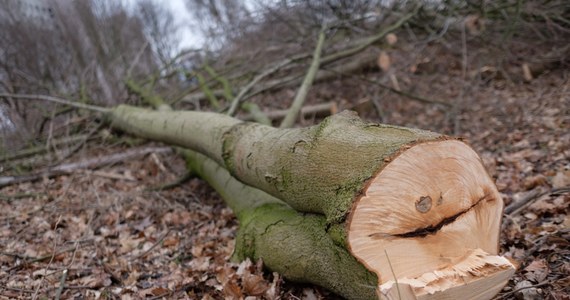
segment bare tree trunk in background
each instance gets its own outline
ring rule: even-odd
[[[75,45],[79,49],[74,49],[73,53],[77,64],[79,64],[79,69],[84,69],[92,62],[90,58],[94,56],[95,60],[93,62],[96,76],[96,80],[102,93],[104,103],[110,105],[117,103],[115,98],[116,94],[108,80],[107,76],[102,67],[102,61],[98,61],[98,51],[96,46],[97,40],[92,34],[97,34],[97,28],[93,28],[89,32],[86,27],[85,20],[80,19],[82,15],[78,10],[77,5],[71,3],[54,0],[49,0],[58,15],[65,16],[65,18],[55,18],[61,28],[67,32],[71,38],[70,30],[77,31],[72,36],[80,37],[75,41]]]

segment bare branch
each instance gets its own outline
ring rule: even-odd
[[[92,105],[85,104],[77,102],[73,102],[68,100],[56,97],[44,95],[24,94],[18,94],[0,93],[0,97],[12,98],[17,99],[21,99],[38,100],[47,101],[79,108],[102,113],[106,113],[109,112],[109,109],[103,107]]]
[[[305,100],[309,90],[316,76],[320,63],[320,58],[325,38],[325,31],[326,29],[324,25],[319,35],[317,45],[314,52],[313,56],[313,60],[305,78],[290,108],[288,113],[281,123],[280,128],[285,128],[292,127]]]

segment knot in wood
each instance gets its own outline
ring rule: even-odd
[[[431,209],[432,205],[432,200],[430,196],[422,196],[415,204],[417,210],[421,213],[426,213]]]

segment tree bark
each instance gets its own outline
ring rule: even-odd
[[[431,132],[387,125],[364,123],[354,113],[344,112],[327,118],[320,124],[309,128],[281,129],[245,122],[220,114],[199,112],[159,112],[119,105],[108,114],[113,126],[146,138],[162,141],[201,152],[243,183],[257,188],[286,203],[290,208],[272,201],[254,202],[266,196],[239,194],[238,189],[215,183],[224,175],[203,172],[203,176],[217,189],[236,212],[242,224],[236,252],[237,257],[250,256],[272,261],[272,269],[286,271],[303,265],[307,268],[287,275],[289,279],[318,283],[349,298],[360,299],[362,295],[353,290],[336,289],[334,285],[343,282],[339,277],[353,278],[344,273],[337,273],[337,267],[318,269],[320,261],[313,264],[305,261],[315,255],[323,255],[328,262],[342,254],[327,254],[331,245],[342,248],[377,277],[377,295],[395,299],[433,299],[468,296],[477,299],[488,299],[498,292],[514,272],[514,264],[497,255],[503,202],[476,153],[463,142]],[[354,288],[366,294],[369,276],[362,275]],[[299,266],[289,262],[297,259],[303,262]],[[351,265],[344,259],[341,265]],[[330,241],[323,242],[325,234]]]
[[[232,177],[229,172],[210,159],[198,153],[187,151],[185,156],[192,170],[211,185],[223,198],[236,215],[240,223],[233,259],[240,262],[248,257],[254,260],[263,259],[264,265],[271,270],[279,273],[289,280],[317,284],[349,299],[372,299],[376,297],[375,293],[377,278],[354,258],[343,245],[337,245],[329,235],[325,218],[319,215],[299,213],[280,200],[266,193],[243,184]]]

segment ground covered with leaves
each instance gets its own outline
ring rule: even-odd
[[[177,186],[162,190],[158,188],[185,175],[184,161],[173,153],[148,155],[95,170],[87,170],[38,181],[9,186],[0,190],[0,299],[204,299],[334,299],[339,298],[318,287],[290,283],[277,274],[264,271],[262,262],[230,262],[238,225],[233,214],[214,191],[197,177]],[[519,263],[518,271],[497,298],[502,299],[570,299],[570,160],[570,72],[564,69],[547,72],[527,82],[514,82],[497,77],[467,82],[459,67],[447,63],[417,59],[415,63],[395,74],[402,89],[453,103],[451,107],[414,101],[389,92],[379,93],[363,82],[361,77],[348,77],[316,86],[311,90],[309,104],[332,100],[342,108],[355,108],[365,120],[426,129],[463,137],[478,152],[502,195],[506,205],[502,226],[501,253]],[[125,151],[128,147],[103,143],[91,144],[69,160],[76,161]],[[286,101],[277,101],[280,95],[265,96],[259,103],[268,109],[287,107]],[[423,71],[430,63],[445,70],[435,75]],[[377,71],[361,75],[367,79],[382,80]],[[319,119],[304,119],[303,126],[315,123]],[[398,57],[393,55],[391,64],[398,65]],[[280,96],[291,94],[293,90],[283,90]]]

